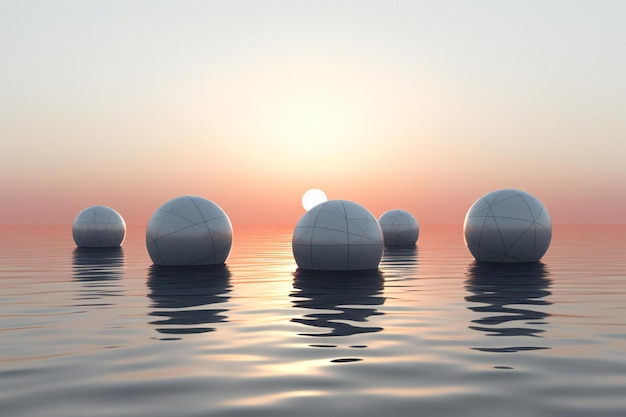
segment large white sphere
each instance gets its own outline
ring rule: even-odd
[[[126,225],[124,220],[118,212],[111,208],[106,206],[99,205],[89,207],[81,211],[74,220],[72,231],[73,239],[78,247],[119,247],[124,240],[126,232]]]
[[[410,213],[404,210],[394,209],[386,212],[382,214],[378,221],[381,227],[383,233],[385,246],[414,246],[419,236],[419,226],[415,217]]]
[[[318,270],[341,271],[364,270],[376,269],[381,259],[383,250],[383,238],[381,229],[377,221],[371,213],[363,207],[353,202],[342,200],[333,200],[318,204],[303,215],[297,224],[292,237],[292,246],[294,257],[299,268],[306,270]]]
[[[212,265],[223,264],[230,253],[233,235],[231,222],[225,212],[216,204],[204,198],[193,196],[182,196],[168,201],[161,206],[153,215],[148,224],[146,232],[146,243],[148,252],[154,264],[175,266],[188,265]]]
[[[535,262],[540,260],[547,250],[551,241],[552,231],[551,219],[547,210],[539,200],[526,192],[514,189],[505,189],[488,193],[476,201],[466,214],[464,225],[464,235],[466,246],[477,261],[496,262]]]

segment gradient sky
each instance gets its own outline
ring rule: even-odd
[[[322,188],[331,199],[349,199],[365,205],[377,217],[390,208],[411,210],[420,223],[462,223],[466,211],[478,197],[497,188],[520,188],[543,200],[555,223],[626,223],[626,1],[184,1],[60,1],[0,0],[0,223],[70,223],[84,207],[102,203],[118,210],[129,224],[145,224],[159,205],[171,198],[186,194],[205,196],[225,209],[234,224],[295,224],[303,212],[299,199],[308,188]]]

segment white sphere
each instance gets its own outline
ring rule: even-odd
[[[175,266],[190,265],[212,265],[223,264],[230,253],[233,235],[231,222],[225,212],[216,204],[202,197],[190,196],[182,196],[168,201],[161,206],[153,215],[148,224],[146,232],[146,242],[148,253],[154,264]]]
[[[378,223],[372,214],[362,206],[353,202],[342,200],[331,200],[317,205],[304,214],[297,224],[292,237],[292,246],[294,257],[300,269],[307,270],[347,271],[376,269],[381,259],[383,250],[383,239],[382,232]]]
[[[547,250],[551,241],[552,231],[551,219],[547,210],[539,200],[526,192],[514,189],[505,189],[488,193],[476,201],[468,211],[464,223],[464,238],[467,247],[477,261],[496,262],[535,262],[540,260]]]
[[[410,213],[404,210],[394,209],[386,212],[382,214],[378,221],[381,227],[383,233],[385,246],[414,246],[419,236],[419,226],[415,217]]]
[[[126,225],[124,220],[118,212],[111,208],[106,206],[99,205],[89,207],[81,211],[74,220],[72,231],[73,239],[78,247],[119,247],[125,239],[126,231]]]

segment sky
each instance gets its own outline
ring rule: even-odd
[[[304,211],[300,197],[309,188],[322,188],[330,199],[348,199],[364,205],[377,217],[389,209],[407,209],[423,224],[460,224],[475,199],[498,188],[520,188],[542,200],[555,223],[626,223],[626,1],[531,0],[527,1],[166,1],[0,0],[0,224],[70,224],[82,209],[99,203],[116,209],[131,224],[146,224],[159,205],[179,195],[200,195],[224,208],[234,224],[295,224]]]

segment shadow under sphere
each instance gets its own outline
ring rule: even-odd
[[[89,300],[100,300],[106,297],[117,296],[121,295],[121,288],[119,281],[122,276],[124,265],[124,253],[122,247],[102,248],[88,248],[76,247],[73,252],[73,261],[72,265],[74,280],[81,284],[80,294],[76,299],[81,301],[81,305],[100,306],[108,306],[112,303],[96,302],[89,302]]]
[[[505,264],[498,264],[475,262],[468,266],[466,288],[471,294],[464,299],[469,302],[483,304],[479,306],[470,306],[469,309],[483,316],[471,321],[477,325],[469,325],[470,329],[485,332],[490,336],[540,337],[544,330],[537,327],[543,325],[549,314],[542,311],[539,307],[553,304],[544,298],[552,294],[549,290],[551,283],[548,271],[543,263]],[[527,350],[547,349],[547,347],[535,346],[515,346],[517,347],[475,348],[477,350],[497,352],[509,352]]]
[[[155,309],[150,315],[160,318],[149,323],[157,326],[156,330],[161,333],[178,335],[204,333],[214,331],[214,327],[206,326],[206,324],[223,322],[227,321],[227,316],[222,314],[228,309],[202,308],[229,301],[231,273],[225,265],[213,266],[198,266],[192,267],[162,266],[152,265],[149,270],[148,287],[150,291],[148,296],[152,301],[151,307]]]
[[[326,333],[300,333],[300,335],[325,337],[332,336],[346,336],[363,333],[380,332],[384,328],[361,325],[357,323],[367,323],[369,316],[385,314],[374,308],[384,304],[385,298],[381,295],[384,287],[384,280],[382,274],[378,271],[330,272],[315,272],[298,269],[294,274],[293,286],[296,291],[290,295],[296,299],[292,302],[294,307],[307,309],[313,311],[291,321],[322,329],[327,329]]]

